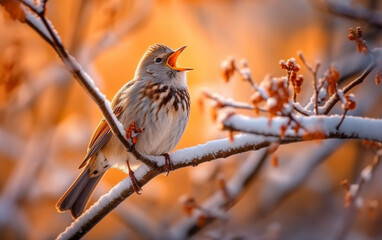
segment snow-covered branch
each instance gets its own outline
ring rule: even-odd
[[[272,137],[265,137],[248,134],[243,134],[235,136],[234,141],[231,141],[227,138],[208,142],[204,144],[176,151],[170,155],[174,170],[185,167],[192,166],[196,166],[201,163],[227,157],[243,152],[260,149],[269,146],[270,142],[278,140]],[[58,239],[77,239],[85,234],[113,209],[121,203],[125,199],[134,193],[130,178],[126,178],[114,187],[106,194],[100,198],[96,204],[95,204],[67,228],[66,231],[59,235]],[[135,176],[138,181],[140,186],[144,185],[157,175],[166,171],[162,168],[157,168],[151,169],[144,165],[141,165],[135,172]],[[160,166],[164,166],[164,159],[158,157],[158,162]]]
[[[378,120],[356,117],[346,117],[339,131],[334,129],[340,120],[340,116],[328,117],[301,117],[297,118],[299,122],[310,129],[312,126],[325,135],[310,135],[308,139],[303,137],[304,133],[302,129],[297,135],[293,130],[288,129],[283,140],[280,141],[280,127],[288,121],[287,117],[274,118],[270,127],[268,118],[263,118],[255,119],[238,115],[234,115],[223,122],[225,127],[235,131],[240,131],[253,133],[266,136],[259,136],[251,134],[237,134],[231,142],[228,138],[208,142],[204,144],[176,151],[170,155],[173,165],[174,170],[185,167],[192,166],[196,166],[201,163],[227,157],[236,154],[253,150],[257,150],[268,146],[273,142],[280,142],[282,144],[307,140],[326,138],[351,138],[368,139],[378,141],[382,141],[382,120]],[[105,195],[83,215],[80,217],[57,238],[59,239],[77,239],[85,234],[113,209],[125,199],[134,193],[130,179],[126,178],[114,187],[109,193]],[[164,162],[162,158],[157,157],[156,159],[160,168],[153,169],[143,165],[136,170],[135,175],[141,187],[159,174],[165,172],[163,168]],[[351,124],[356,124],[357,128]]]
[[[280,130],[287,125],[290,119],[286,117],[276,117],[271,119],[263,117],[257,118],[252,118],[241,115],[233,115],[222,121],[225,130],[236,131],[265,136],[269,136],[281,138],[281,141],[293,141],[331,138],[350,139],[364,139],[381,142],[382,140],[382,120],[378,119],[365,118],[361,117],[347,116],[338,130],[336,128],[342,117],[338,115],[328,116],[296,117],[297,122],[302,126],[309,130],[308,132],[301,128],[297,131],[291,127],[286,130],[283,138]]]

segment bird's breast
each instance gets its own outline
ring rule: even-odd
[[[188,121],[190,109],[190,98],[187,90],[173,88],[167,85],[158,84],[156,85],[148,85],[146,89],[141,92],[146,96],[142,98],[142,103],[138,108],[141,110],[137,112],[137,116],[141,116],[137,119],[138,127],[143,127],[145,130],[138,136],[137,150],[145,154],[157,155],[171,151],[176,145],[183,133]]]

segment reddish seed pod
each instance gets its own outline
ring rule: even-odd
[[[129,128],[128,131],[127,129],[125,135],[127,139],[130,139],[131,137],[132,132]]]

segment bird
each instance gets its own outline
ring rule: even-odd
[[[168,46],[157,43],[149,47],[140,60],[132,80],[128,81],[116,94],[111,103],[113,113],[126,129],[134,130],[139,129],[134,146],[139,153],[144,155],[165,156],[167,172],[170,162],[168,152],[174,149],[183,134],[189,119],[190,109],[190,97],[187,86],[187,78],[186,73],[193,68],[177,67],[177,58],[186,46],[173,50]],[[68,189],[58,201],[56,207],[59,212],[70,210],[71,214],[74,219],[78,218],[84,210],[97,184],[108,169],[112,167],[123,168],[127,165],[133,188],[138,194],[141,190],[129,164],[141,164],[131,153],[127,151],[118,138],[114,136],[104,117],[98,125],[89,142],[87,153],[79,168],[83,170]]]

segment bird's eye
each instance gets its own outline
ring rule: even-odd
[[[155,64],[156,63],[158,63],[162,62],[162,58],[158,57],[154,59]]]

